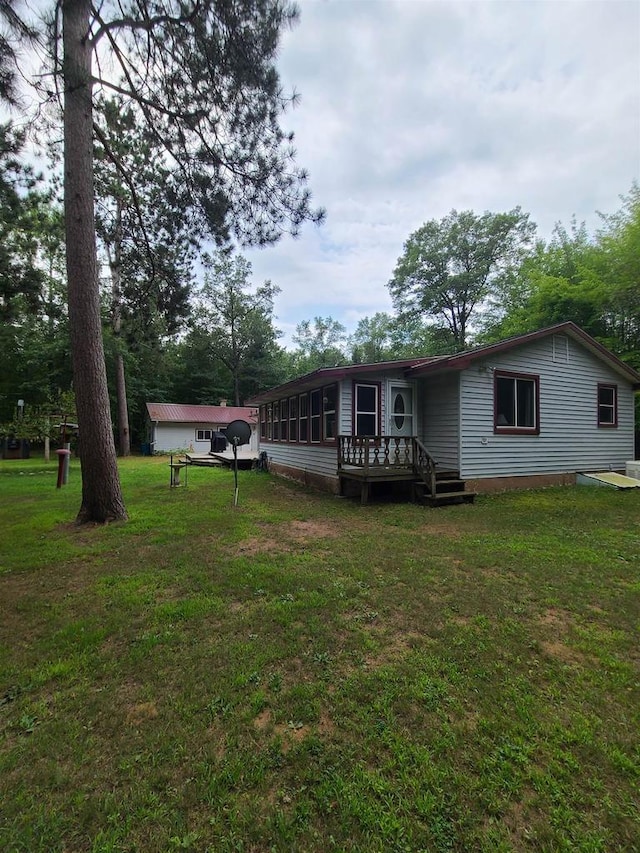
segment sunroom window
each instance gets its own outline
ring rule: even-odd
[[[355,383],[354,388],[354,434],[357,436],[374,436],[378,434],[379,416],[379,386],[374,384]]]

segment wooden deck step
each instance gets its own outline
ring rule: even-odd
[[[436,478],[436,493],[447,492],[465,491],[465,481],[459,478],[443,479]]]
[[[477,493],[459,490],[448,492],[438,492],[434,495],[425,495],[423,499],[426,504],[432,506],[437,506],[445,504],[464,503],[473,503]]]
[[[465,490],[465,481],[457,476],[457,472],[447,472],[453,476],[436,480],[436,491],[435,495],[430,494],[426,483],[422,480],[416,480],[414,484],[414,500],[430,506],[438,506],[450,504],[473,503],[477,493]]]

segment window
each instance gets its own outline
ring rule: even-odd
[[[337,432],[336,427],[337,422],[336,418],[337,406],[337,385],[330,385],[322,389],[323,396],[322,400],[323,412],[323,439],[326,441],[335,441]]]
[[[310,403],[310,438],[311,442],[316,443],[320,442],[321,438],[321,390],[317,389],[309,393]]]
[[[273,404],[267,404],[267,440],[271,441],[273,438]]]
[[[273,441],[280,441],[280,403],[276,401],[273,405]]]
[[[280,402],[280,441],[287,441],[288,433],[288,400],[285,399]]]
[[[598,427],[617,427],[617,385],[610,385],[598,384]]]
[[[267,436],[267,407],[263,404],[260,408],[260,437],[265,440]]]
[[[308,442],[308,394],[302,394],[299,398],[299,442]]]
[[[499,433],[513,434],[517,433],[530,434],[539,434],[539,378],[534,376],[506,373],[496,373],[494,389],[494,432]]]
[[[212,437],[212,429],[196,429],[196,441],[210,441]]]
[[[379,430],[379,400],[380,392],[379,385],[354,383],[354,434],[357,436],[374,436],[378,434]]]
[[[297,432],[298,424],[297,420],[298,412],[298,397],[291,397],[289,400],[289,442],[296,442],[298,439],[298,430]]]

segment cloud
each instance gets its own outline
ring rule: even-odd
[[[556,221],[568,223],[573,214],[595,229],[598,210],[613,211],[640,173],[640,6],[634,2],[419,2],[383,0],[302,0],[300,25],[284,37],[279,65],[284,85],[302,92],[300,106],[284,116],[283,125],[295,131],[298,161],[308,169],[315,200],[327,208],[327,222],[320,230],[306,225],[299,241],[284,240],[276,247],[249,254],[257,279],[270,278],[283,289],[275,305],[286,340],[299,321],[330,314],[352,329],[362,316],[391,308],[386,285],[409,234],[430,218],[441,218],[453,208],[500,211],[520,205],[548,238]]]

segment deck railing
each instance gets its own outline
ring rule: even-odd
[[[378,473],[382,469],[410,469],[423,480],[431,495],[436,493],[436,463],[424,446],[415,436],[404,437],[394,436],[379,436],[365,437],[340,435],[338,439],[338,470],[351,466],[362,470],[365,476],[370,469]]]
[[[362,436],[338,436],[338,469],[347,466],[353,466],[364,469],[375,468],[412,468],[414,456],[414,439],[410,437],[382,436],[363,437]]]
[[[419,439],[414,438],[414,468],[416,473],[420,475],[427,487],[431,495],[435,496],[436,492],[436,463]]]

